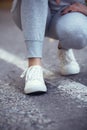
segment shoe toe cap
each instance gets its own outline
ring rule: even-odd
[[[25,85],[24,92],[27,94],[38,92],[46,92],[47,90],[45,83],[40,82],[36,80],[32,81],[31,83],[31,81],[26,83]]]
[[[75,63],[77,64],[74,63],[73,64],[67,65],[62,68],[61,69],[60,71],[61,75],[69,75],[78,74],[80,72],[80,68],[79,64]]]

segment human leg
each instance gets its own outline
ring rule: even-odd
[[[46,21],[47,17],[48,9],[48,0],[42,0],[38,1],[34,0],[22,0],[21,9],[21,15],[22,27],[24,35],[26,45],[27,49],[27,54],[29,70],[27,71],[26,76],[25,93],[29,93],[38,91],[42,91],[44,92],[46,91],[46,87],[44,82],[43,77],[41,65],[42,52],[43,42],[45,30]],[[32,76],[31,74],[32,72]],[[30,77],[32,78],[29,78]],[[30,81],[31,80],[33,81]]]
[[[49,36],[55,39],[59,39],[60,43],[58,47],[59,48],[58,53],[59,51],[59,58],[61,63],[61,67],[60,70],[63,75],[75,74],[80,72],[80,68],[77,62],[71,49],[71,48],[76,49],[80,49],[86,46],[87,44],[87,17],[82,14],[78,13],[70,13],[63,16],[60,16],[60,19],[58,15],[55,16],[52,21],[50,25],[49,34]]]
[[[25,41],[27,49],[27,57],[30,58],[36,57],[37,58],[42,58],[42,48],[44,36],[45,30],[46,21],[47,17],[48,9],[48,4],[47,0],[46,1],[42,0],[39,1],[33,0],[34,1],[30,0],[26,0],[24,1],[22,0],[21,9],[21,18],[23,31],[25,39]]]
[[[58,39],[60,41],[61,45],[62,48],[67,49],[73,48],[74,49],[80,49],[84,48],[87,44],[87,17],[84,15],[83,14],[74,12],[75,13],[70,13],[63,16],[58,17],[58,15],[56,14],[53,19],[50,25],[49,34],[49,36],[53,37],[54,39]]]

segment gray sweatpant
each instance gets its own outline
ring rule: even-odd
[[[22,0],[21,7],[21,15],[22,27],[25,39],[25,41],[27,48],[27,56],[28,58],[37,57],[41,58],[42,56],[43,41],[45,36],[50,37],[52,38],[60,41],[61,45],[64,49],[74,48],[75,49],[80,49],[86,46],[87,44],[87,18],[86,16],[82,14],[77,12],[69,13],[65,15],[61,15],[61,10],[62,10],[67,6],[71,4],[70,1],[72,0],[66,0],[70,2],[61,2],[57,10],[53,10],[52,5],[48,3],[48,0]]]

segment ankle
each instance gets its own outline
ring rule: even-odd
[[[62,47],[60,43],[58,45],[58,49],[62,49]]]
[[[29,58],[28,61],[28,67],[38,65],[42,66],[41,65],[41,58]]]

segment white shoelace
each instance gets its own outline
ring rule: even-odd
[[[21,78],[25,78],[24,77],[26,74],[28,70],[28,68],[26,68],[20,76]]]
[[[43,76],[42,69],[41,67],[33,66],[32,67],[25,69],[25,70],[20,77],[23,78],[26,74],[26,80],[33,80],[38,79],[39,80],[43,80]]]
[[[59,56],[61,60],[62,65],[63,64],[66,64],[72,62],[73,61],[72,57],[70,57],[69,53],[71,52],[67,51],[64,51],[64,50],[60,52]]]

